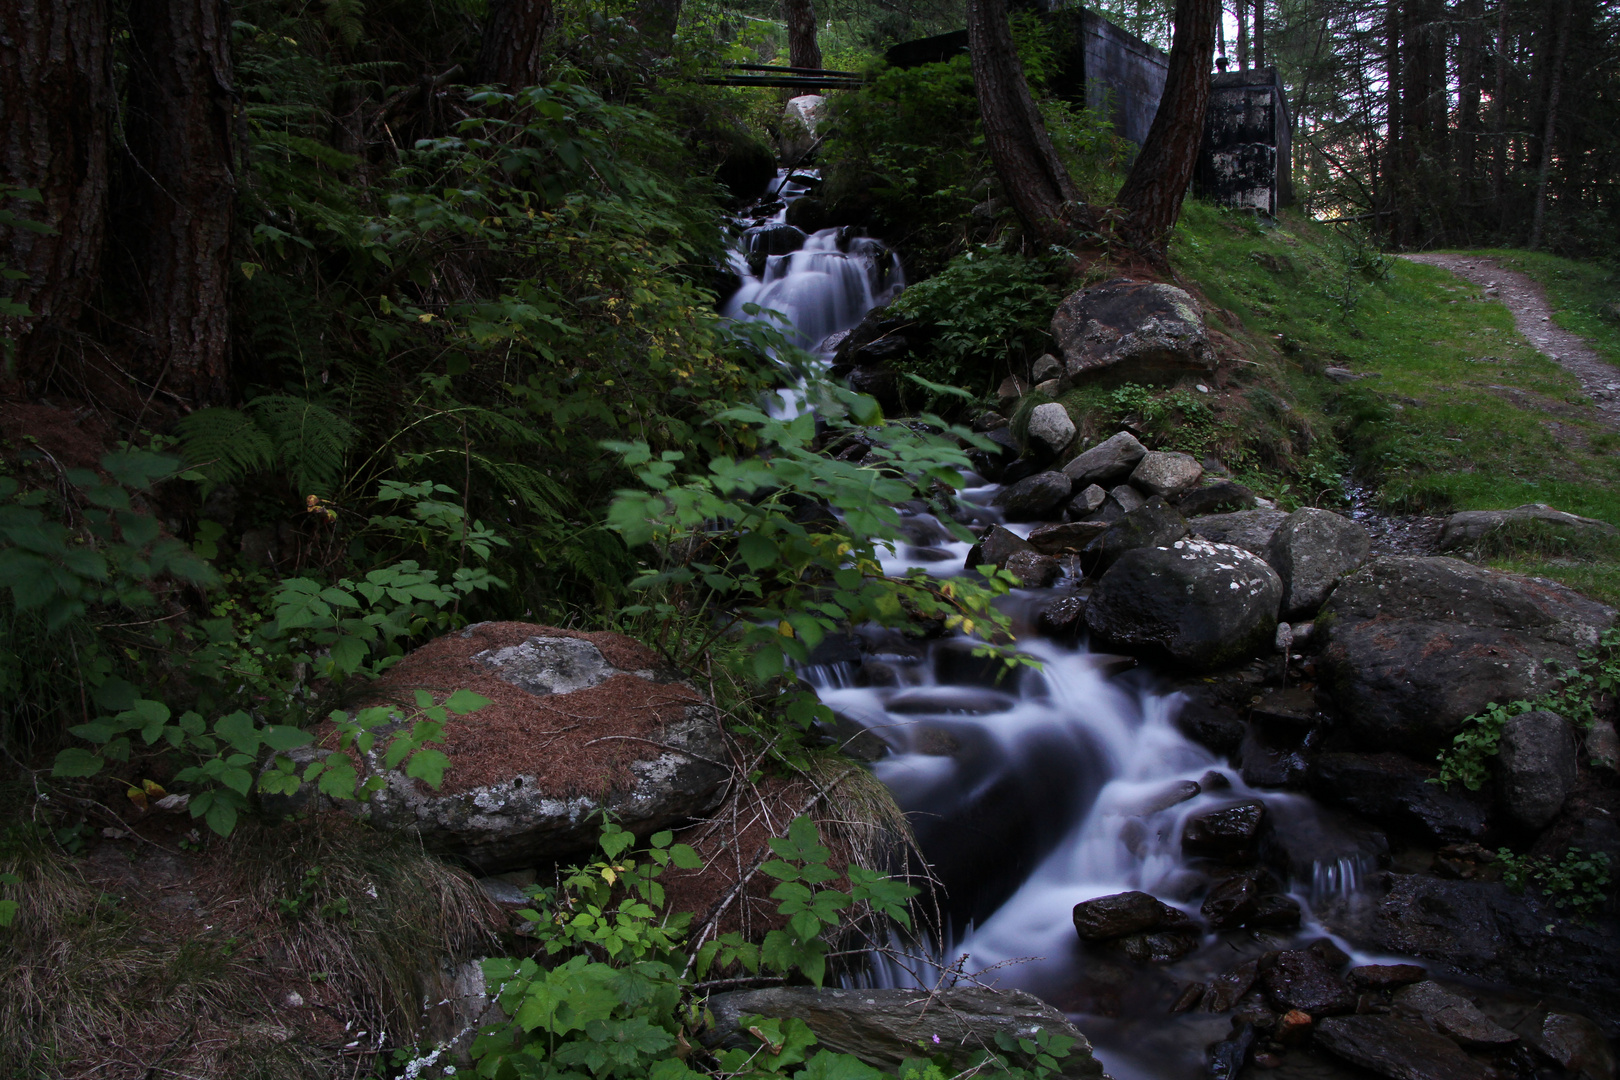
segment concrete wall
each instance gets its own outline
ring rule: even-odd
[[[1203,144],[1193,183],[1197,193],[1225,205],[1251,208],[1271,214],[1293,202],[1291,179],[1291,123],[1282,86],[1275,68],[1218,73],[1213,76]]]

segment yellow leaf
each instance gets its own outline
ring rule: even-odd
[[[430,323],[436,316],[431,313],[423,313],[418,316],[418,321],[424,323]]]
[[[142,787],[144,791],[149,797],[160,798],[167,794],[166,790],[155,781],[148,779],[142,781]]]
[[[964,619],[961,624],[961,629],[964,634],[970,634],[973,632],[974,624],[970,619]]]
[[[779,622],[778,631],[779,635],[790,638],[795,636],[795,631],[788,621],[784,620]]]
[[[140,788],[131,786],[127,789],[126,794],[129,799],[139,810],[144,811],[147,809],[148,801],[146,792]]]
[[[604,867],[602,873],[602,877],[611,885],[616,882],[617,875],[613,867]]]

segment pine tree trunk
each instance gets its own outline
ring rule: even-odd
[[[1458,170],[1466,197],[1474,196],[1478,170],[1478,149],[1480,129],[1481,81],[1482,57],[1485,39],[1483,0],[1460,0],[1458,7],[1462,22],[1457,45],[1457,67],[1459,90],[1459,102],[1456,145]]]
[[[1402,82],[1401,15],[1400,0],[1386,0],[1385,12],[1386,160],[1385,171],[1386,221],[1391,245],[1398,246],[1400,241],[1402,203],[1405,193],[1403,162],[1405,154],[1401,87]]]
[[[1552,162],[1571,18],[1571,0],[1562,0],[1557,9],[1556,22],[1556,39],[1551,63],[1535,198],[1531,229],[1527,245],[1532,251],[1540,247],[1543,239],[1546,198]]]
[[[132,297],[137,338],[134,370],[149,392],[195,404],[223,399],[227,375],[229,258],[236,190],[234,149],[235,99],[229,43],[230,16],[224,0],[130,0],[130,43],[126,119],[127,157],[117,225],[137,294]]]
[[[1264,35],[1265,12],[1264,7],[1265,0],[1254,0],[1253,44],[1254,62],[1255,68],[1260,69],[1266,66]]]
[[[17,370],[30,385],[44,376],[98,280],[105,235],[109,170],[109,131],[114,105],[107,0],[7,0],[0,4],[0,182],[40,192],[42,202],[6,200],[5,207],[19,217],[52,227],[51,234],[11,228],[0,245],[0,262],[27,278],[0,284],[0,289],[33,312],[27,319],[0,319],[0,332],[18,341]]]
[[[1504,189],[1508,146],[1506,89],[1507,81],[1508,11],[1507,0],[1498,0],[1498,22],[1496,40],[1495,77],[1493,95],[1493,115],[1494,155],[1492,182],[1492,203],[1499,222],[1504,212]]]
[[[1125,214],[1117,230],[1127,244],[1157,264],[1164,264],[1166,239],[1179,216],[1181,203],[1191,181],[1203,135],[1205,115],[1210,93],[1210,75],[1216,24],[1220,8],[1218,0],[1176,0],[1175,31],[1164,90],[1149,134],[1115,203]]]
[[[551,0],[491,0],[485,22],[477,64],[477,76],[480,81],[516,88],[534,86],[543,81],[542,47],[553,26],[553,6]]]
[[[1248,5],[1250,0],[1237,0],[1234,6],[1237,25],[1237,39],[1236,44],[1238,70],[1244,70],[1250,68]]]
[[[1074,230],[1097,231],[1094,212],[1081,201],[1080,193],[1056,153],[1029,90],[1008,25],[1006,0],[968,0],[967,19],[971,61],[986,143],[1004,192],[1032,241],[1040,245],[1072,243]]]
[[[817,41],[817,27],[813,0],[782,0],[782,9],[788,32],[790,66],[817,69],[822,68],[822,57]]]

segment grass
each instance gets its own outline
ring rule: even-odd
[[[1620,271],[1611,266],[1562,258],[1544,253],[1519,250],[1490,250],[1465,253],[1490,258],[1505,266],[1527,274],[1543,286],[1555,310],[1554,319],[1562,327],[1585,338],[1601,356],[1620,368]]]

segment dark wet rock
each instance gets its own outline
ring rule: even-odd
[[[1366,754],[1335,752],[1319,754],[1312,763],[1309,778],[1310,790],[1318,796],[1387,828],[1441,842],[1478,839],[1488,834],[1490,823],[1490,805],[1483,797],[1456,784],[1447,788],[1431,782],[1436,770],[1397,753]]]
[[[905,355],[911,350],[919,333],[914,321],[880,307],[870,312],[838,345],[832,359],[833,368],[839,368],[881,365]]]
[[[1465,511],[1453,514],[1445,520],[1439,542],[1439,551],[1449,551],[1472,546],[1492,532],[1506,524],[1541,522],[1562,534],[1587,534],[1606,537],[1615,535],[1617,529],[1610,523],[1557,510],[1545,504],[1533,503],[1506,510]]]
[[[1437,850],[1430,868],[1437,876],[1454,880],[1469,880],[1484,879],[1495,875],[1491,867],[1496,860],[1495,853],[1475,842],[1463,842],[1444,845]]]
[[[786,222],[803,230],[807,233],[813,233],[827,227],[829,218],[826,202],[818,197],[806,195],[794,200],[788,206],[785,216]]]
[[[1266,816],[1265,804],[1256,800],[1217,810],[1206,811],[1188,819],[1183,829],[1182,850],[1189,857],[1205,857],[1231,862],[1247,861],[1255,857]]]
[[[864,366],[851,369],[844,377],[846,382],[853,391],[871,396],[887,414],[897,414],[903,411],[904,393],[900,376],[891,368],[875,366]]]
[[[1272,1003],[1281,1010],[1298,1009],[1318,1017],[1352,1012],[1356,1005],[1356,998],[1317,952],[1310,949],[1284,951],[1275,955],[1269,967],[1263,964],[1260,978]]]
[[[1176,728],[1188,738],[1221,754],[1232,754],[1242,745],[1248,727],[1237,708],[1227,702],[1209,686],[1197,682],[1177,687],[1186,698],[1175,717]]]
[[[1269,509],[1252,509],[1242,511],[1195,516],[1188,515],[1189,532],[1212,542],[1231,544],[1263,558],[1266,556],[1270,543],[1277,530],[1289,515],[1284,511]]]
[[[807,238],[805,230],[789,224],[776,223],[749,230],[744,235],[744,248],[750,256],[775,256],[789,254],[802,248]]]
[[[1026,429],[1028,446],[1031,453],[1048,459],[1058,457],[1073,441],[1076,430],[1075,425],[1064,406],[1054,401],[1036,406],[1030,413]]]
[[[1149,816],[1191,800],[1202,792],[1198,782],[1183,780],[1168,783],[1158,790],[1121,807],[1117,813],[1126,816]]]
[[[1148,501],[1137,489],[1127,484],[1120,484],[1109,490],[1106,506],[1110,504],[1127,514],[1140,508]]]
[[[968,451],[968,457],[976,471],[992,482],[1003,482],[1006,478],[1007,470],[1018,461],[1021,451],[1009,428],[1001,427],[983,433],[994,449],[987,451],[975,448]]]
[[[1138,508],[1127,513],[1088,544],[1084,553],[1084,560],[1091,575],[1101,575],[1127,551],[1142,548],[1167,546],[1187,535],[1187,524],[1179,512],[1157,495]]]
[[[1103,1072],[1084,1036],[1057,1011],[1029,993],[964,987],[930,991],[887,989],[846,990],[829,988],[781,987],[710,995],[706,1003],[716,1022],[704,1041],[712,1046],[758,1048],[758,1040],[742,1029],[744,1016],[802,1019],[816,1035],[819,1048],[850,1054],[877,1068],[896,1074],[904,1061],[917,1059],[920,1047],[946,1056],[951,1074],[974,1066],[986,1050],[995,1050],[997,1032],[1032,1040],[1040,1030],[1075,1040],[1069,1056],[1061,1061],[1058,1074],[1071,1080],[1102,1080]]]
[[[1532,890],[1516,895],[1499,882],[1443,880],[1422,874],[1385,874],[1386,892],[1380,900],[1346,922],[1343,930],[1364,947],[1430,960],[1461,977],[1497,982],[1527,993],[1556,995],[1581,1004],[1607,1025],[1620,1023],[1620,928],[1611,917],[1584,922],[1570,920],[1547,898]]]
[[[1178,930],[1192,925],[1185,913],[1162,902],[1148,893],[1137,891],[1128,892],[1095,898],[1075,905],[1072,916],[1077,933],[1082,940],[1092,941],[1105,940],[1162,929]]]
[[[1057,559],[1032,551],[1023,551],[1012,554],[1007,560],[1004,568],[1018,578],[1022,585],[1028,588],[1047,588],[1056,583],[1063,575],[1062,565]]]
[[[1452,1041],[1418,1024],[1386,1016],[1360,1015],[1327,1018],[1318,1023],[1315,1038],[1316,1045],[1350,1062],[1391,1080],[1495,1080],[1495,1073],[1470,1057]]]
[[[1347,731],[1370,749],[1400,749],[1426,758],[1449,745],[1465,719],[1492,701],[1530,700],[1557,684],[1548,660],[1568,664],[1614,622],[1615,611],[1552,582],[1491,571],[1445,557],[1391,557],[1377,560],[1342,580],[1325,605],[1317,627],[1324,640],[1317,664],[1320,680],[1341,713]]]
[[[1015,553],[1037,551],[1026,540],[1000,525],[992,525],[969,551],[964,564],[968,570],[987,563],[1000,569],[1005,567],[1008,559]]]
[[[1189,454],[1171,451],[1148,451],[1129,476],[1130,484],[1145,493],[1173,500],[1192,489],[1203,476],[1203,466]]]
[[[887,755],[890,750],[882,738],[847,715],[834,710],[831,725],[822,725],[822,734],[828,743],[846,755],[857,760],[868,762],[876,761]]]
[[[1178,509],[1187,517],[1240,511],[1254,507],[1257,497],[1250,489],[1234,481],[1222,479],[1202,485],[1182,494],[1176,502]]]
[[[1380,964],[1376,965],[1365,965],[1353,968],[1347,974],[1347,979],[1353,987],[1365,991],[1376,991],[1391,990],[1426,980],[1428,976],[1427,968],[1412,964]]]
[[[942,715],[946,714],[985,715],[1010,711],[1017,702],[1011,695],[973,686],[940,687],[921,687],[904,690],[886,700],[884,707],[887,712],[904,715]]]
[[[1086,521],[1103,507],[1107,499],[1107,492],[1097,484],[1090,484],[1077,493],[1066,507],[1066,517],[1072,522]]]
[[[1068,637],[1077,634],[1083,627],[1085,600],[1080,596],[1070,594],[1053,600],[1042,607],[1036,619],[1036,625],[1041,633],[1054,637]]]
[[[1307,950],[1316,954],[1331,969],[1336,972],[1348,965],[1351,957],[1330,938],[1322,937],[1313,941],[1307,946]]]
[[[1071,497],[1073,485],[1067,476],[1060,472],[1050,471],[1037,473],[1002,489],[994,498],[993,504],[1001,509],[1009,521],[1047,520],[1055,517],[1060,509]]]
[[[1219,930],[1235,929],[1245,925],[1257,910],[1262,891],[1259,875],[1252,871],[1227,878],[1213,885],[1202,903],[1200,910],[1212,929]]]
[[[1237,548],[1184,538],[1167,547],[1140,548],[1124,552],[1102,577],[1089,601],[1086,618],[1088,630],[1105,646],[1123,651],[1159,655],[1192,669],[1208,669],[1267,650],[1274,636],[1281,584],[1274,571],[1260,559]]]
[[[1247,1022],[1239,1025],[1232,1035],[1210,1047],[1210,1058],[1206,1074],[1209,1080],[1235,1080],[1243,1071],[1248,1061],[1257,1038],[1255,1027]]]
[[[1202,1011],[1218,1013],[1229,1011],[1248,993],[1258,979],[1258,961],[1251,960],[1238,965],[1232,969],[1211,979],[1199,1006]]]
[[[1138,964],[1157,963],[1168,963],[1189,954],[1197,949],[1201,940],[1200,934],[1195,931],[1156,931],[1149,933],[1133,934],[1117,939],[1115,943],[1128,959]]]
[[[1542,1049],[1568,1072],[1585,1080],[1614,1080],[1616,1073],[1616,1059],[1611,1044],[1597,1024],[1583,1016],[1555,1011],[1548,1014],[1542,1024],[1539,1041]]]
[[[1188,293],[1171,285],[1118,279],[1074,292],[1057,307],[1050,328],[1065,363],[1065,379],[1071,383],[1133,383],[1148,384],[1172,382],[1189,373],[1206,374],[1214,370],[1218,359],[1207,339],[1199,306]]]
[[[1296,747],[1287,743],[1280,745],[1256,725],[1250,725],[1240,749],[1241,766],[1240,771],[1245,783],[1252,787],[1273,788],[1298,788],[1304,786],[1308,774],[1309,764],[1305,755]]]
[[[714,708],[696,688],[665,669],[656,654],[621,634],[589,634],[517,622],[479,623],[424,644],[396,664],[372,690],[385,702],[409,697],[410,687],[451,685],[483,695],[491,703],[448,727],[442,749],[450,761],[444,786],[432,790],[386,760],[391,728],[379,729],[376,747],[360,755],[361,774],[379,777],[385,786],[355,811],[376,828],[409,831],[429,850],[489,874],[521,869],[593,849],[604,812],[640,837],[679,824],[710,810],[722,796],[731,772],[727,746]],[[548,750],[564,717],[594,733],[621,730],[625,742],[604,743],[626,757],[591,759],[585,746],[571,747],[576,768],[602,778],[587,785],[549,770],[556,750]],[[502,754],[491,760],[489,745],[502,746]],[[322,734],[319,741],[335,743],[335,736]]]
[[[1016,693],[1029,668],[1019,664],[1008,665],[1005,654],[995,651],[980,655],[984,648],[982,643],[970,639],[956,638],[935,643],[931,651],[934,674],[937,681],[946,686],[979,686],[1010,694]]]
[[[1248,918],[1245,925],[1251,928],[1289,929],[1299,927],[1302,917],[1302,910],[1300,904],[1290,897],[1280,894],[1270,894],[1260,897],[1253,912]]]
[[[1302,687],[1268,688],[1250,708],[1250,718],[1271,732],[1280,736],[1298,736],[1321,723],[1322,718],[1313,691]]]
[[[1052,556],[1080,551],[1092,540],[1104,533],[1109,527],[1106,523],[1094,522],[1070,522],[1058,524],[1043,525],[1031,530],[1027,541],[1037,552]]]
[[[1291,807],[1289,813],[1268,814],[1261,840],[1261,858],[1286,879],[1304,883],[1312,882],[1322,870],[1349,866],[1363,876],[1387,864],[1390,854],[1390,844],[1386,835],[1366,822],[1313,803]]]
[[[1575,737],[1564,717],[1550,711],[1538,710],[1510,718],[1502,727],[1496,766],[1501,801],[1510,819],[1524,829],[1534,831],[1544,828],[1557,816],[1576,784],[1578,768]]]
[[[1517,1042],[1520,1037],[1491,1020],[1472,1002],[1429,979],[1405,987],[1395,992],[1392,999],[1397,1011],[1420,1019],[1436,1031],[1452,1039],[1466,1048],[1498,1048]]]
[[[1282,615],[1287,620],[1301,620],[1313,616],[1343,575],[1360,567],[1369,558],[1370,540],[1366,530],[1360,524],[1328,511],[1306,507],[1294,512],[1277,528],[1268,545],[1266,559],[1276,569],[1284,584]]]
[[[1130,432],[1119,432],[1077,456],[1063,467],[1063,471],[1073,482],[1077,490],[1092,485],[1110,486],[1127,478],[1148,451]]]

